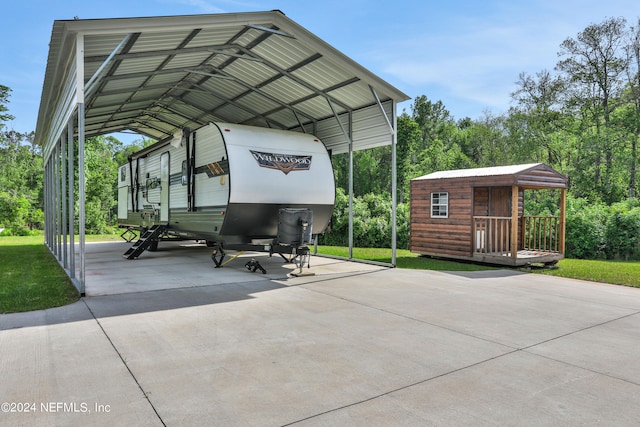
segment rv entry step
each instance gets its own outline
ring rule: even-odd
[[[123,257],[127,259],[134,259],[138,257],[143,252],[149,248],[153,246],[157,247],[157,243],[160,236],[166,231],[166,226],[158,224],[153,226],[144,232],[140,237],[133,245],[133,246],[124,253]]]

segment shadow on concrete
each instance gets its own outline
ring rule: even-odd
[[[89,320],[96,318],[119,316],[225,303],[253,299],[253,294],[270,291],[286,287],[287,286],[267,280],[256,281],[174,289],[89,297],[85,297],[75,303],[64,306],[30,312],[5,314],[0,317],[0,331],[19,328],[51,325]]]
[[[506,269],[501,269],[499,270],[492,270],[470,271],[443,271],[443,273],[454,275],[471,279],[501,278],[508,277],[523,275],[528,273],[519,271]]]
[[[256,293],[267,292],[286,287],[339,278],[383,269],[374,266],[312,256],[310,271],[315,275],[308,277],[291,277],[299,268],[293,263],[288,263],[279,256],[252,252],[240,253],[230,252],[224,268],[215,268],[210,258],[210,249],[201,244],[181,242],[167,242],[160,246],[158,251],[144,253],[138,260],[124,260],[122,254],[130,244],[122,242],[87,243],[87,260],[86,264],[87,296],[75,303],[45,310],[0,315],[0,330],[60,324],[109,317],[170,310],[253,299]],[[253,258],[259,261],[268,273],[250,272],[244,265]]]

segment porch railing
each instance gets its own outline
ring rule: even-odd
[[[511,235],[512,217],[487,216],[473,216],[473,245],[474,253],[501,256],[511,256]],[[551,216],[525,216],[519,218],[519,240],[517,246],[518,250],[553,252],[560,252],[560,232],[559,217]]]
[[[527,250],[536,251],[542,251],[559,252],[560,248],[560,226],[559,217],[555,216],[524,216],[522,220],[524,225],[521,229],[521,237],[522,247]]]
[[[499,256],[506,256],[510,254],[511,242],[511,225],[512,219],[509,217],[485,216],[473,216],[473,244],[474,252],[480,254],[489,254]]]

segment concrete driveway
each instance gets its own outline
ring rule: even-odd
[[[450,273],[382,268],[313,257],[311,277],[291,278],[278,269],[264,276],[244,270],[241,261],[225,270],[231,279],[212,283],[204,276],[189,286],[87,297],[74,304],[51,310],[0,316],[0,425],[209,426],[391,426],[597,425],[640,426],[640,289],[630,288],[500,270],[471,273]],[[176,265],[171,271],[189,278],[192,265],[181,271]],[[149,265],[140,258],[139,268]],[[276,260],[258,258],[268,264]]]

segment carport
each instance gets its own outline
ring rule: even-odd
[[[158,140],[170,137],[182,127],[197,128],[214,120],[312,133],[321,139],[333,154],[349,153],[350,196],[353,192],[353,151],[391,144],[392,148],[392,265],[396,259],[396,177],[395,160],[397,104],[410,98],[279,12],[264,12],[114,19],[62,20],[54,21],[36,132],[36,142],[43,147],[45,182],[45,242],[67,272],[82,295],[85,291],[85,181],[84,144],[87,137],[129,131]],[[353,247],[353,222],[350,197],[349,246]],[[79,240],[79,253],[74,250],[76,232]],[[79,211],[76,231],[74,223],[76,205]]]

